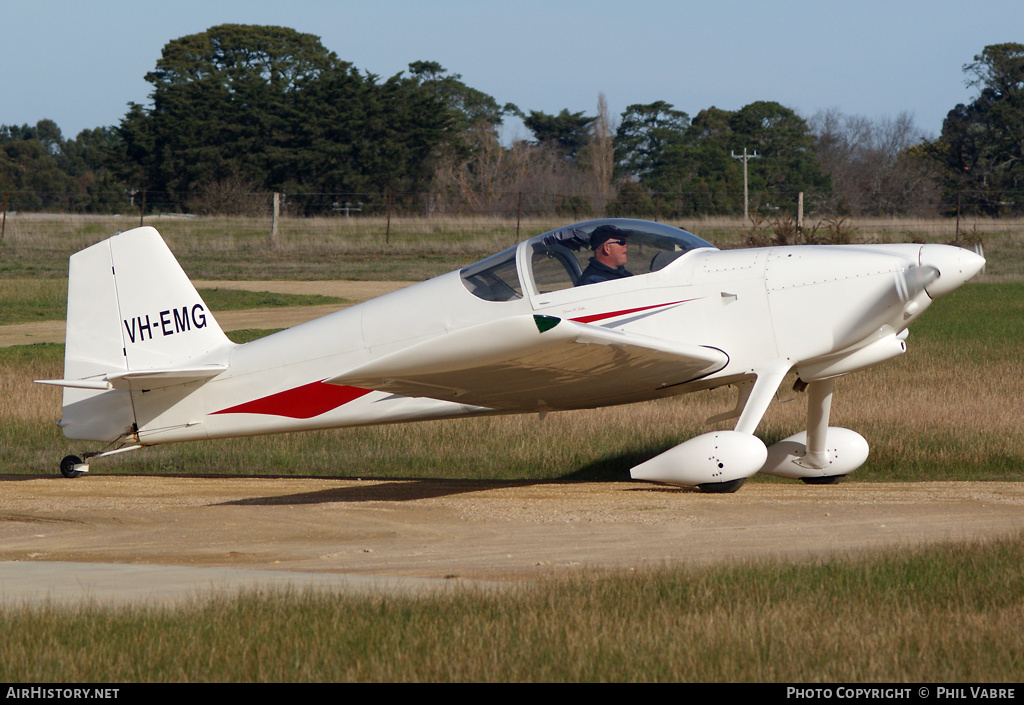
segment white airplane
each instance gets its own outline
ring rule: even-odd
[[[868,444],[856,431],[828,426],[834,379],[903,354],[908,325],[927,309],[933,298],[951,292],[979,272],[986,261],[976,253],[944,244],[906,244],[775,247],[721,251],[690,233],[661,223],[603,218],[551,230],[462,269],[245,344],[229,341],[156,230],[144,227],[117,234],[70,257],[65,378],[38,382],[64,387],[61,429],[68,438],[106,443],[104,450],[83,454],[86,459],[171,442],[490,414],[535,413],[633,403],[729,385],[739,390],[735,407],[708,420],[715,423],[736,418],[735,428],[701,434],[631,469],[632,478],[730,493],[757,472],[828,484],[857,469],[868,457]],[[808,392],[807,429],[769,447],[753,435],[778,388],[791,369],[798,374],[796,388]],[[590,258],[618,250],[619,278],[580,286]],[[73,454],[63,459],[60,472],[71,478],[88,471],[89,465]]]

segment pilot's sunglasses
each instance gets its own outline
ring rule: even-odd
[[[621,240],[608,240],[607,242],[611,244],[616,244],[622,246],[624,246],[628,243],[624,240],[619,239]]]

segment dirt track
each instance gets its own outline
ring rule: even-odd
[[[408,577],[515,581],[585,568],[623,569],[782,557],[804,559],[873,549],[1009,535],[1024,528],[1024,483],[922,483],[890,484],[846,482],[817,488],[796,483],[750,483],[734,495],[705,495],[691,490],[638,483],[542,483],[518,485],[488,482],[94,476],[75,479],[0,477],[0,561],[58,561],[227,567]]]

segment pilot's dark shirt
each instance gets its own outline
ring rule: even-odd
[[[630,272],[626,270],[624,266],[616,268],[610,267],[598,261],[592,257],[588,266],[584,269],[576,286],[581,286],[616,279],[626,278],[632,276]]]

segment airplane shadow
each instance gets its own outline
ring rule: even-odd
[[[632,483],[626,491],[665,492],[696,492],[696,488],[676,487],[632,481],[628,470],[652,455],[627,452],[597,460],[558,478],[531,480],[485,480],[364,477],[358,486],[337,488],[271,497],[256,497],[229,501],[214,506],[269,506],[335,503],[385,502],[403,502],[473,493],[503,488],[582,483]],[[59,475],[0,475],[0,482],[46,479],[63,482],[87,482],[88,478],[68,480]],[[235,477],[231,475],[186,475],[192,477],[211,479]],[[296,476],[279,476],[283,479],[296,479]],[[321,476],[311,477],[306,479],[328,479]]]
[[[372,484],[330,489],[270,497],[260,497],[229,501],[215,506],[268,506],[337,503],[384,502],[403,502],[458,495],[507,487],[519,487],[546,483],[551,481],[509,481],[378,478],[364,478],[363,481],[377,482]]]
[[[585,483],[631,483],[635,486],[624,491],[645,491],[679,493],[697,492],[696,488],[649,484],[632,480],[628,470],[650,456],[631,453],[625,453],[596,461],[559,478],[538,480],[483,480],[362,477],[362,480],[377,483],[271,497],[260,497],[230,501],[217,506],[267,506],[335,503],[386,502],[401,502],[460,495],[503,488]]]

